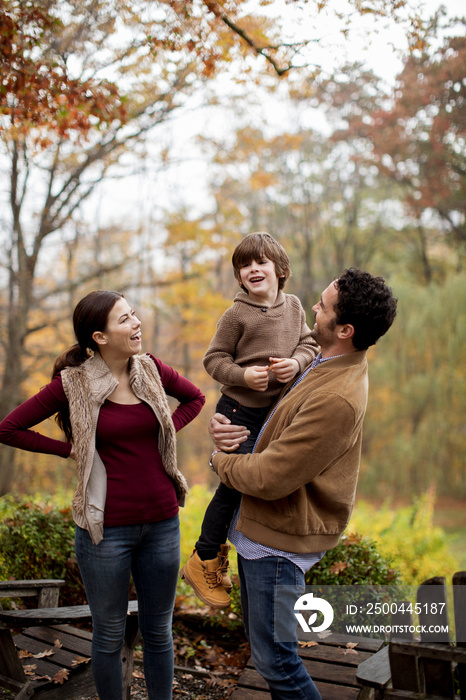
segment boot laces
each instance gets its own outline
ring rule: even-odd
[[[225,555],[224,557],[220,557],[220,560],[219,569],[222,574],[224,573],[226,574],[228,570],[229,566],[229,561],[228,559]]]
[[[204,575],[206,582],[210,589],[217,588],[222,582],[222,573],[220,567],[213,571],[204,570]]]

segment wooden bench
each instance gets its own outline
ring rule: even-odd
[[[38,580],[34,581],[12,581],[0,582],[0,598],[22,598],[36,595],[39,607],[25,610],[4,610],[0,608],[0,686],[16,693],[16,700],[31,698],[46,700],[70,700],[81,695],[96,695],[90,661],[92,633],[73,625],[91,622],[91,615],[88,605],[58,607],[59,591],[63,580]],[[134,649],[139,633],[137,613],[137,601],[129,601],[124,648],[122,652],[123,674],[123,696],[125,700],[130,700]],[[13,634],[16,629],[22,629],[21,633]]]
[[[367,638],[341,634],[326,634],[320,635],[306,633],[306,644],[313,642],[314,646],[299,646],[299,655],[303,660],[305,666],[315,683],[321,695],[323,700],[357,700],[361,690],[357,677],[357,671],[359,664],[368,659],[382,648],[384,642],[379,639]],[[231,696],[231,700],[266,700],[271,697],[267,684],[264,680],[249,662],[239,679],[235,690]]]
[[[392,635],[388,645],[382,651],[360,665],[357,671],[357,678],[361,684],[372,691],[372,697],[376,700],[383,698],[390,700],[416,700],[466,698],[466,572],[457,572],[453,577],[453,609],[455,622],[456,644],[452,643],[449,633],[440,628],[448,627],[450,631],[446,582],[444,577],[435,577],[426,581],[418,588],[417,601],[419,608],[420,637],[415,638],[412,632]],[[408,612],[403,615],[399,614],[392,619],[392,625],[409,629],[413,624],[412,615]],[[432,600],[439,606],[433,609]],[[455,694],[458,687],[462,695]]]

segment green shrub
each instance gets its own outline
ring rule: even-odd
[[[335,616],[331,631],[346,633],[347,625],[362,624],[372,628],[376,625],[385,627],[390,621],[382,606],[389,605],[391,601],[404,598],[400,572],[392,566],[392,561],[380,554],[374,541],[357,534],[344,535],[335,548],[328,551],[320,561],[306,574],[306,584],[312,587],[314,593],[328,601],[332,605]],[[379,634],[367,631],[367,636],[379,636]],[[380,612],[371,614],[375,610]]]
[[[74,553],[74,534],[75,528],[70,508],[59,509],[54,506],[25,500],[16,500],[10,496],[0,499],[0,580],[17,579],[66,579],[60,593],[60,605],[70,605],[83,603],[85,599],[84,591]]]
[[[318,563],[306,574],[306,585],[354,585],[358,584],[389,585],[398,584],[401,580],[400,572],[394,568],[390,559],[381,555],[375,542],[366,537],[357,534],[343,535],[336,547],[328,551]]]

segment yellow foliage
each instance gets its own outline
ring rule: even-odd
[[[277,183],[276,177],[271,173],[264,171],[256,171],[251,174],[250,180],[251,190],[261,190],[266,188],[272,186]]]
[[[459,564],[450,550],[450,544],[447,536],[442,529],[433,525],[434,505],[435,501],[433,491],[427,492],[408,507],[393,509],[388,502],[381,507],[377,507],[365,501],[357,501],[347,532],[363,534],[377,542],[378,549],[383,556],[392,559],[394,567],[400,569],[404,583],[417,585],[434,576],[444,576],[451,581],[451,577],[459,568]]]

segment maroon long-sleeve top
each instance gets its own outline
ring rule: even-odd
[[[106,468],[107,474],[107,493],[104,524],[109,526],[159,521],[172,517],[178,512],[178,503],[173,483],[165,471],[158,447],[159,423],[151,408],[143,402],[129,405],[121,404],[106,400],[100,410],[96,433],[96,448]],[[55,455],[65,458],[69,457],[72,444],[40,434],[31,428],[61,410],[68,403],[59,374],[40,391],[9,414],[0,424],[0,442],[25,450]],[[166,394],[175,398],[179,403],[172,415],[175,430],[179,431],[198,415],[205,401],[205,397],[197,387],[169,366],[152,356],[157,367]]]

